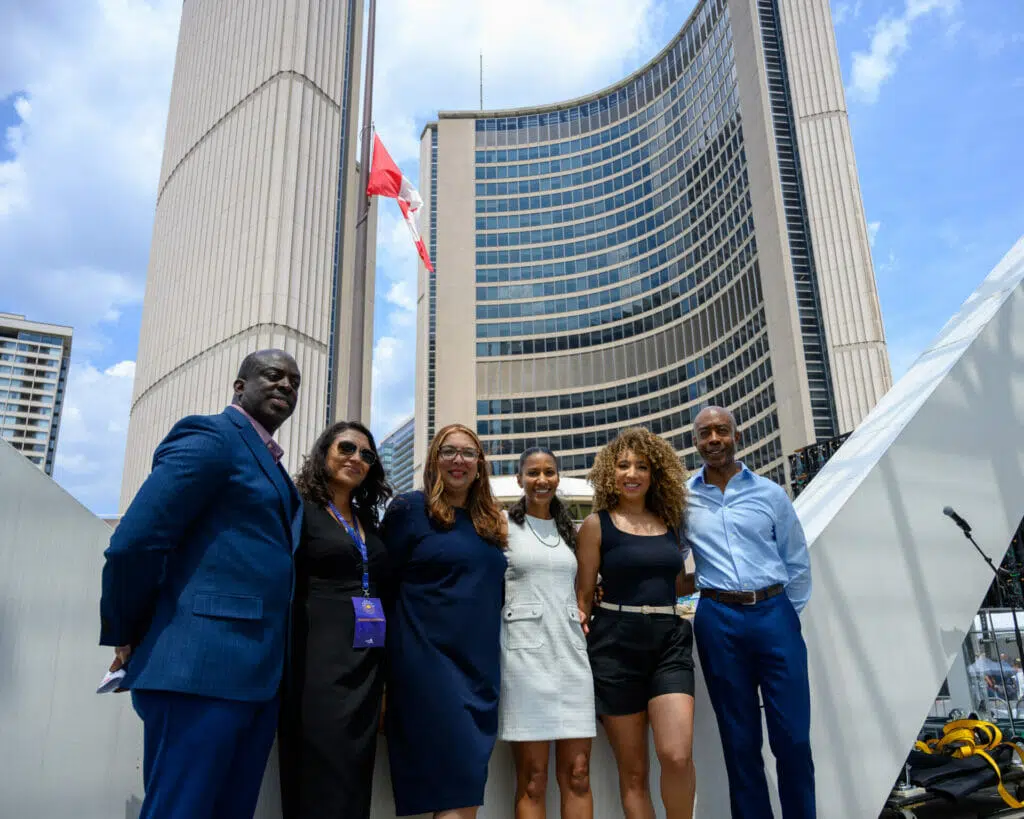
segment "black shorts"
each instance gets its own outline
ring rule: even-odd
[[[622,716],[646,711],[649,700],[664,694],[694,694],[693,632],[690,620],[669,614],[644,614],[620,612],[595,607],[588,637],[588,652],[594,679],[596,712],[600,716]]]

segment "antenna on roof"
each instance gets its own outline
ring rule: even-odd
[[[480,110],[483,111],[483,60],[482,51],[481,49],[479,59],[479,73],[480,79],[479,90]]]

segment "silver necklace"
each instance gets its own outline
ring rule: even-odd
[[[539,535],[530,522],[529,515],[524,515],[525,520],[532,533],[537,540],[549,548],[557,548],[561,540],[561,537],[556,528],[555,538],[555,542],[551,543],[545,540]]]

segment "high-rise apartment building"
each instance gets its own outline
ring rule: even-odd
[[[625,426],[643,424],[670,441],[692,469],[697,462],[690,429],[698,408],[713,402],[733,409],[744,435],[740,454],[750,466],[784,483],[786,453],[851,430],[890,386],[891,378],[828,0],[702,0],[669,45],[644,67],[610,88],[570,102],[502,112],[442,112],[422,133],[423,228],[437,274],[419,273],[416,464],[435,431],[453,420],[475,425],[499,474],[513,474],[521,449],[539,443],[556,450],[568,474],[588,470],[596,451]]]
[[[190,0],[184,3],[159,185],[120,505],[126,507],[149,470],[155,447],[180,416],[218,411],[231,399],[230,385],[245,354],[262,348],[281,347],[295,356],[303,376],[297,411],[279,432],[287,467],[294,471],[319,432],[345,408],[350,338],[357,175],[357,106],[361,86],[362,0],[267,0],[257,3]],[[372,348],[373,279],[367,285],[364,371],[369,374]],[[363,396],[364,420],[369,418],[369,376]]]
[[[410,417],[384,438],[378,448],[382,464],[387,478],[395,493],[411,491],[414,487],[415,480],[414,465],[414,418]]]
[[[52,475],[68,375],[73,330],[69,327],[26,320],[25,316],[0,312],[0,437],[11,444],[48,475]]]

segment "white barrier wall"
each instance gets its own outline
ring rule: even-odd
[[[127,695],[95,695],[95,688],[112,660],[112,649],[99,647],[99,597],[102,554],[111,533],[109,526],[84,508],[7,443],[0,441],[0,816],[12,819],[134,819],[141,803],[141,731]]]
[[[875,408],[796,501],[811,544],[814,593],[802,619],[809,652],[812,693],[812,740],[816,756],[819,817],[877,816],[991,582],[992,573],[942,509],[949,504],[973,526],[975,539],[997,562],[1005,552],[1024,511],[1024,256],[1023,237],[942,330],[937,340]]]
[[[973,525],[976,538],[991,556],[1001,556],[1024,511],[1024,435],[1024,242],[1023,238],[947,325],[935,343],[888,394],[798,499],[797,508],[811,543],[814,594],[802,618],[809,651],[819,814],[822,819],[877,816],[989,585],[989,570],[941,509],[950,504]],[[0,816],[24,819],[134,819],[141,795],[141,731],[126,695],[93,695],[111,651],[97,646],[100,569],[109,529],[12,449],[0,441]],[[728,817],[728,794],[717,733],[702,678],[698,675],[695,759],[698,771],[698,815],[706,819]],[[598,819],[621,816],[614,763],[603,737],[595,747],[591,776]],[[512,767],[507,748],[498,745],[481,819],[512,817]],[[375,781],[374,819],[394,817],[383,747]],[[279,817],[276,762],[271,761],[258,814],[263,819]],[[553,776],[548,803],[551,816],[558,816]],[[652,751],[652,787],[657,805],[657,766]]]

